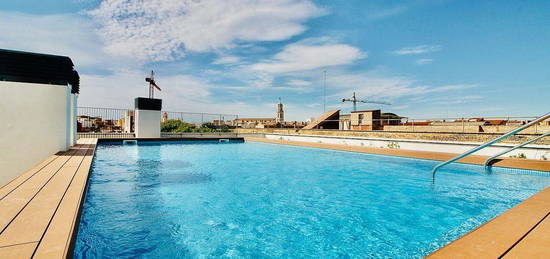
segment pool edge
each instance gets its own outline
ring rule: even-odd
[[[343,151],[391,156],[411,158],[440,161],[445,161],[456,156],[456,153],[450,153],[423,151],[384,148],[366,147],[362,146],[346,145],[333,144],[309,142],[281,140],[253,137],[244,137],[245,142],[248,141],[297,146],[319,148]],[[491,165],[494,166],[508,168],[550,172],[550,161],[535,160],[529,159],[507,158],[499,158]],[[477,165],[483,165],[485,160],[488,156],[472,155],[465,158],[458,160],[457,163],[461,163]]]

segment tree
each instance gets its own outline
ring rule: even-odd
[[[194,124],[184,122],[180,120],[171,119],[165,121],[161,123],[161,131],[164,132],[178,133],[185,132],[193,132],[196,127]]]

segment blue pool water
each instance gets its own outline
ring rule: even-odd
[[[100,145],[96,153],[74,252],[74,258],[255,258],[275,257],[284,258],[310,257],[323,258],[378,258],[418,258],[426,255],[517,204],[550,184],[550,177],[544,173],[495,168],[491,174],[485,174],[482,167],[456,164],[440,170],[434,185],[431,181],[431,169],[437,162],[431,161],[260,143],[187,143],[183,144],[116,145]]]

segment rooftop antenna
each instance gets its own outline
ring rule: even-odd
[[[342,99],[342,102],[352,102],[353,104],[353,110],[354,112],[357,111],[357,103],[367,103],[380,104],[391,105],[391,103],[380,101],[364,100],[360,100],[356,98],[356,95],[354,91],[353,94],[352,98],[348,99]]]
[[[149,98],[154,98],[154,90],[155,88],[161,91],[161,89],[156,83],[154,77],[154,72],[152,69],[150,77],[146,77],[145,80],[147,82],[149,82]]]
[[[323,96],[323,112],[326,112],[326,76],[327,72],[326,70],[322,71],[324,72],[324,79]]]

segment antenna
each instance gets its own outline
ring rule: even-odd
[[[326,112],[326,77],[327,71],[325,70],[323,71],[324,75],[324,79],[323,96],[323,112]]]
[[[353,92],[353,94],[352,98],[348,99],[342,99],[342,102],[352,102],[353,104],[353,111],[357,111],[357,103],[367,103],[380,104],[391,105],[391,103],[380,101],[362,100],[357,99],[356,96],[355,92]]]
[[[154,72],[152,69],[150,77],[146,77],[145,80],[147,82],[149,82],[149,98],[154,98],[154,90],[155,88],[161,91],[161,89],[156,83],[154,77]]]

